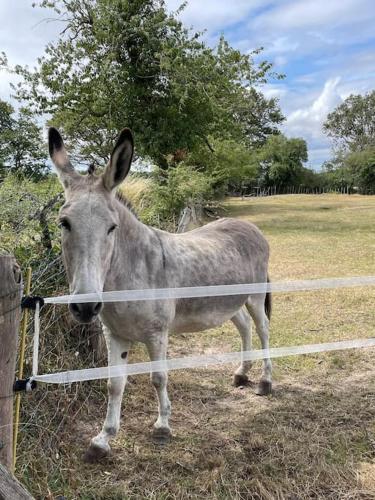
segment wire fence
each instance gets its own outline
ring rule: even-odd
[[[315,195],[332,194],[349,195],[358,193],[358,189],[349,185],[343,185],[339,187],[314,186],[298,185],[287,186],[279,185],[274,185],[265,187],[259,186],[245,187],[239,190],[235,190],[230,193],[233,196],[239,196],[243,198],[254,197],[263,197],[281,195],[287,195],[302,194]],[[368,194],[373,194],[371,190]]]

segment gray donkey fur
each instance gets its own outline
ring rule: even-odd
[[[50,154],[64,188],[66,202],[60,212],[59,218],[62,229],[62,252],[71,294],[118,290],[265,282],[267,278],[269,247],[262,233],[251,223],[234,219],[221,219],[194,230],[181,234],[173,234],[144,225],[115,194],[115,189],[125,178],[129,171],[133,153],[133,138],[129,129],[124,129],[118,137],[109,161],[102,175],[98,176],[90,170],[87,176],[75,171],[67,155],[62,138],[56,128],[49,131],[49,146]],[[125,365],[132,342],[139,341],[146,345],[151,360],[165,360],[167,355],[168,334],[199,331],[217,326],[228,320],[232,321],[241,335],[243,350],[251,350],[251,316],[254,320],[263,348],[269,348],[269,320],[271,303],[269,294],[257,294],[250,296],[239,296],[110,303],[70,304],[70,312],[79,323],[89,323],[99,315],[107,344],[109,365]],[[106,456],[110,451],[109,440],[115,436],[119,428],[122,397],[126,381],[125,376],[108,380],[108,405],[107,414],[101,433],[92,439],[86,455],[86,460],[95,460]],[[166,443],[172,434],[168,422],[172,407],[167,393],[167,372],[152,373],[151,379],[158,397],[159,415],[152,432],[155,442]],[[263,395],[271,392],[271,360],[266,358],[257,394]],[[251,363],[243,360],[235,373],[235,385],[245,384]]]

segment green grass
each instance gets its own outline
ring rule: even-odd
[[[152,444],[149,434],[156,415],[155,395],[146,376],[134,377],[128,387],[123,406],[121,431],[113,444],[113,456],[97,466],[82,464],[81,456],[90,439],[100,428],[105,412],[105,398],[100,391],[76,408],[59,429],[49,429],[60,438],[56,449],[48,450],[33,463],[25,453],[19,457],[20,475],[37,497],[62,494],[71,499],[183,499],[188,498],[253,499],[366,499],[375,498],[375,354],[371,349],[278,359],[274,361],[274,391],[272,396],[264,398],[255,397],[253,385],[240,389],[231,386],[232,365],[171,373],[169,390],[173,409],[171,423],[174,433],[174,441],[163,449]],[[246,199],[228,199],[225,205],[225,215],[249,220],[260,226],[271,246],[270,276],[272,280],[304,279],[374,274],[375,250],[375,197],[327,195],[316,196],[296,195]],[[279,294],[274,294],[271,330],[271,346],[280,346],[374,336],[374,289],[362,288]],[[236,350],[240,347],[239,336],[230,323],[221,328],[171,339],[170,356],[177,356]],[[255,363],[251,379],[256,382],[260,375],[261,363]],[[138,347],[131,361],[146,357],[142,349]],[[66,389],[66,398],[75,399],[73,389]],[[254,335],[254,346],[260,345]]]

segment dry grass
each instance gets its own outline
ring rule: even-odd
[[[159,449],[149,440],[149,433],[156,416],[155,396],[145,375],[131,379],[124,401],[122,429],[113,444],[113,456],[97,466],[81,463],[81,456],[89,440],[100,428],[105,412],[105,384],[86,384],[82,389],[49,389],[50,408],[43,407],[44,442],[23,444],[19,464],[20,477],[38,498],[53,498],[63,494],[69,499],[178,499],[201,498],[232,499],[375,499],[375,352],[367,350],[279,359],[274,362],[274,394],[266,398],[255,397],[252,385],[241,390],[231,386],[231,366],[170,373],[170,394],[173,407],[172,424],[175,438],[169,446]],[[295,195],[245,200],[231,199],[226,205],[227,214],[253,221],[263,229],[271,245],[271,277],[275,280],[373,274],[375,247],[373,223],[375,219],[375,197],[322,195],[318,196]],[[369,288],[275,295],[272,328],[272,346],[373,336],[375,323],[373,314],[374,292]],[[239,349],[239,339],[232,326],[228,325],[205,333],[171,339],[170,356]],[[253,368],[253,381],[260,377],[260,363]],[[145,357],[140,346],[133,355],[132,360]],[[36,423],[40,404],[36,399],[35,407]],[[53,415],[48,426],[45,415]],[[46,399],[45,394],[40,392],[38,397]]]
[[[150,206],[150,194],[152,187],[152,183],[149,179],[135,175],[132,175],[121,185],[120,189],[121,193],[125,196],[136,209],[139,214],[143,214],[141,213]]]

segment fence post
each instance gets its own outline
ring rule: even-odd
[[[186,206],[183,210],[180,216],[177,229],[176,232],[178,233],[182,233],[186,231],[192,219],[192,211],[190,207]]]
[[[11,469],[12,465],[13,427],[13,386],[15,378],[15,372],[17,349],[17,336],[19,327],[21,311],[20,305],[22,293],[21,274],[20,269],[13,256],[8,255],[4,255],[0,257],[0,281],[1,285],[0,298],[0,408],[0,461],[6,468]]]
[[[33,500],[33,498],[16,479],[14,476],[12,476],[0,463],[0,500]]]

